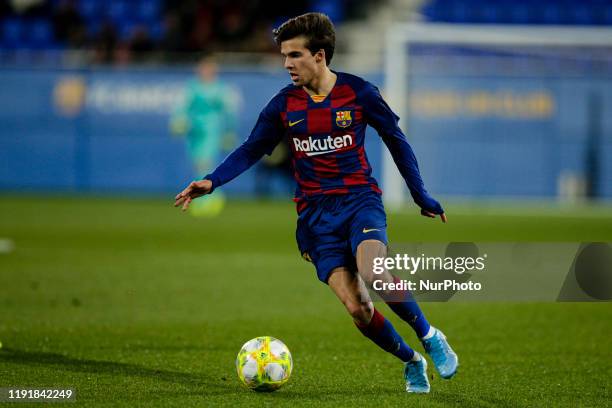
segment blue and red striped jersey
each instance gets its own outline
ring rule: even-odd
[[[204,177],[212,181],[214,189],[221,186],[248,169],[265,154],[270,154],[282,138],[287,138],[292,151],[292,162],[297,185],[295,199],[299,204],[305,198],[327,194],[342,194],[370,190],[381,193],[376,180],[371,176],[372,170],[364,148],[366,126],[370,125],[376,130],[390,151],[416,202],[420,207],[435,213],[443,212],[439,204],[429,196],[424,188],[415,156],[398,124],[398,118],[383,99],[378,89],[370,83],[354,75],[337,72],[337,80],[331,92],[322,101],[316,102],[303,88],[292,85],[286,87],[273,97],[262,111],[248,139],[225,159],[214,172]]]

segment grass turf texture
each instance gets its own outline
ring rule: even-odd
[[[221,218],[197,220],[172,208],[170,200],[147,200],[14,198],[0,196],[0,237],[14,240],[15,250],[0,257],[0,386],[29,387],[69,386],[76,389],[79,404],[117,406],[427,406],[606,406],[611,400],[609,384],[612,373],[612,303],[467,304],[422,304],[431,322],[445,330],[461,359],[460,372],[451,382],[433,375],[431,395],[408,395],[403,391],[402,364],[361,336],[329,289],[317,281],[313,267],[299,258],[294,241],[295,212],[291,204],[230,201]],[[612,240],[612,215],[605,210],[574,213],[562,211],[545,216],[499,213],[448,207],[449,225],[418,216],[416,210],[389,216],[389,236],[394,241],[577,241]],[[233,361],[242,343],[260,334],[278,337],[288,345],[294,357],[294,373],[286,387],[272,394],[258,394],[243,388],[236,375]],[[381,305],[382,310],[411,344],[421,351],[410,328]]]

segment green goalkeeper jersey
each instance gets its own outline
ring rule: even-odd
[[[206,160],[214,161],[221,149],[223,136],[234,132],[235,120],[236,98],[232,89],[220,81],[206,82],[198,80],[192,80],[187,84],[184,102],[174,114],[172,120],[173,133],[186,134],[188,150],[193,159],[197,161]]]

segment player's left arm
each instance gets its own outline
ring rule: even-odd
[[[421,209],[421,214],[428,217],[435,218],[438,214],[443,222],[447,220],[444,210],[438,201],[433,198],[424,187],[415,155],[398,124],[399,118],[391,109],[381,96],[379,90],[369,82],[360,94],[361,103],[364,108],[364,115],[366,122],[378,132],[391,154],[394,161],[405,181],[415,202]]]

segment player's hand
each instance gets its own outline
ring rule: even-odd
[[[186,118],[181,116],[173,119],[170,122],[170,130],[172,135],[175,136],[182,136],[186,134],[189,129],[189,122]]]
[[[436,218],[436,214],[430,212],[423,209],[421,209],[421,215],[432,218]],[[439,214],[441,219],[443,223],[445,223],[447,222],[447,218],[445,214],[446,213],[442,213],[440,214]]]
[[[431,218],[436,218],[437,215],[439,215],[443,223],[447,223],[447,218],[442,207],[439,202],[427,194],[421,199],[423,200],[418,202],[421,208],[421,215]]]
[[[175,197],[175,201],[174,206],[177,207],[182,206],[182,211],[185,211],[189,206],[192,200],[194,199],[210,193],[212,189],[212,181],[205,179],[204,180],[194,181],[189,184],[184,190]]]

